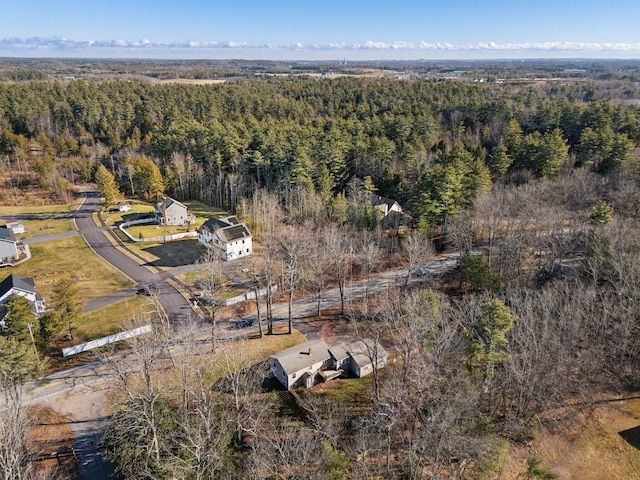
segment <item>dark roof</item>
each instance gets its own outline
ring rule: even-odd
[[[395,200],[378,195],[374,194],[371,194],[371,199],[373,206],[384,205],[388,205],[386,206],[390,209],[396,203],[397,203]]]
[[[35,282],[33,278],[29,277],[24,277],[13,274],[11,274],[3,280],[0,284],[0,296],[2,296],[8,292],[13,288],[35,293]]]
[[[173,205],[175,205],[174,204],[186,209],[187,207],[181,203],[169,197],[163,197],[157,202],[156,207],[157,210],[161,210],[163,208],[167,209]]]
[[[220,233],[227,242],[243,238],[251,237],[251,234],[245,225],[240,223],[236,216],[230,216],[224,219],[219,219],[212,217],[207,220],[200,228],[199,230],[207,230],[212,232],[220,230]]]
[[[14,232],[10,229],[6,227],[0,227],[0,239],[4,239],[14,241],[16,241],[16,238]]]
[[[236,225],[224,228],[221,232],[227,241],[231,241],[243,238],[252,237],[245,225],[241,224],[240,225]]]
[[[200,228],[202,229],[206,229],[213,232],[214,231],[218,229],[223,228],[230,226],[231,225],[223,220],[212,217],[211,216]]]

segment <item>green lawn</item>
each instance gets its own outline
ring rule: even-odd
[[[2,274],[7,275],[14,273],[23,276],[35,278],[37,291],[44,296],[45,302],[51,298],[52,291],[57,279],[66,274],[72,276],[78,280],[80,287],[80,294],[83,301],[102,296],[133,285],[132,281],[94,254],[81,236],[75,236],[59,240],[43,243],[30,246],[32,255],[31,259],[17,266],[3,269]]]
[[[124,222],[133,220],[151,215],[154,213],[154,205],[149,203],[135,200],[130,200],[131,210],[127,212],[122,212],[118,211],[117,207],[111,207],[109,211],[102,211],[100,214],[102,218],[107,225],[115,225]]]
[[[135,225],[126,229],[129,234],[136,239],[141,238],[151,238],[159,236],[185,233],[189,231],[194,231],[197,227],[192,226],[169,225],[165,227],[154,223],[149,224]]]

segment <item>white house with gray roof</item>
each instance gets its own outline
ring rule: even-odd
[[[17,295],[26,298],[30,303],[35,314],[39,315],[45,312],[45,304],[42,296],[36,293],[35,284],[35,280],[30,277],[23,277],[15,274],[11,274],[0,283],[0,305],[5,304],[11,295]]]
[[[5,227],[0,227],[0,265],[7,264],[11,264],[20,257],[21,249],[22,244],[16,238],[13,230]]]
[[[309,388],[322,380],[328,380],[349,373],[359,378],[371,374],[375,369],[384,367],[387,362],[388,355],[385,349],[378,342],[368,339],[346,339],[329,345],[322,340],[311,340],[280,352],[269,357],[269,364],[274,377],[278,379],[286,389],[302,386]]]
[[[228,261],[248,256],[252,254],[252,236],[248,229],[244,223],[240,223],[236,216],[230,216],[223,219],[213,218],[209,218],[198,230],[198,241],[213,251],[217,252],[223,260]]]

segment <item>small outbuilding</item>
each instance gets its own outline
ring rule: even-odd
[[[24,226],[21,222],[17,220],[12,219],[10,220],[6,220],[6,228],[12,230],[15,235],[25,233],[25,228]]]

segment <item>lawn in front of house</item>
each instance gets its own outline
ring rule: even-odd
[[[19,265],[3,269],[2,274],[6,275],[13,274],[35,278],[37,292],[45,297],[45,303],[52,298],[53,289],[58,279],[65,275],[69,275],[78,281],[80,288],[80,297],[83,302],[94,298],[98,298],[121,289],[133,286],[133,282],[109,264],[93,253],[81,235],[29,246],[33,258]]]
[[[136,200],[127,201],[131,205],[131,210],[127,212],[120,212],[117,206],[110,207],[108,211],[102,210],[100,213],[102,219],[107,226],[117,225],[123,222],[135,220],[145,217],[154,216],[154,205],[147,202]]]
[[[154,238],[160,236],[179,234],[186,233],[190,231],[194,231],[198,228],[192,224],[190,225],[169,225],[165,226],[155,223],[151,223],[131,226],[126,229],[129,234],[135,239],[150,238]]]
[[[77,230],[76,225],[73,218],[55,218],[51,219],[31,219],[19,220],[25,227],[25,233],[17,235],[20,238],[30,238],[37,235],[48,234],[54,234]]]
[[[185,201],[184,204],[187,208],[188,213],[195,215],[195,222],[189,225],[170,225],[164,226],[153,223],[131,226],[127,230],[130,235],[135,238],[152,238],[160,236],[186,233],[190,231],[195,231],[211,217],[222,218],[232,214],[225,210],[209,206],[197,201]],[[114,211],[107,213],[103,212],[102,217],[107,225],[112,225],[117,224],[123,221],[128,221],[152,214],[155,206],[141,202],[131,201],[132,210],[124,214],[120,212]]]

